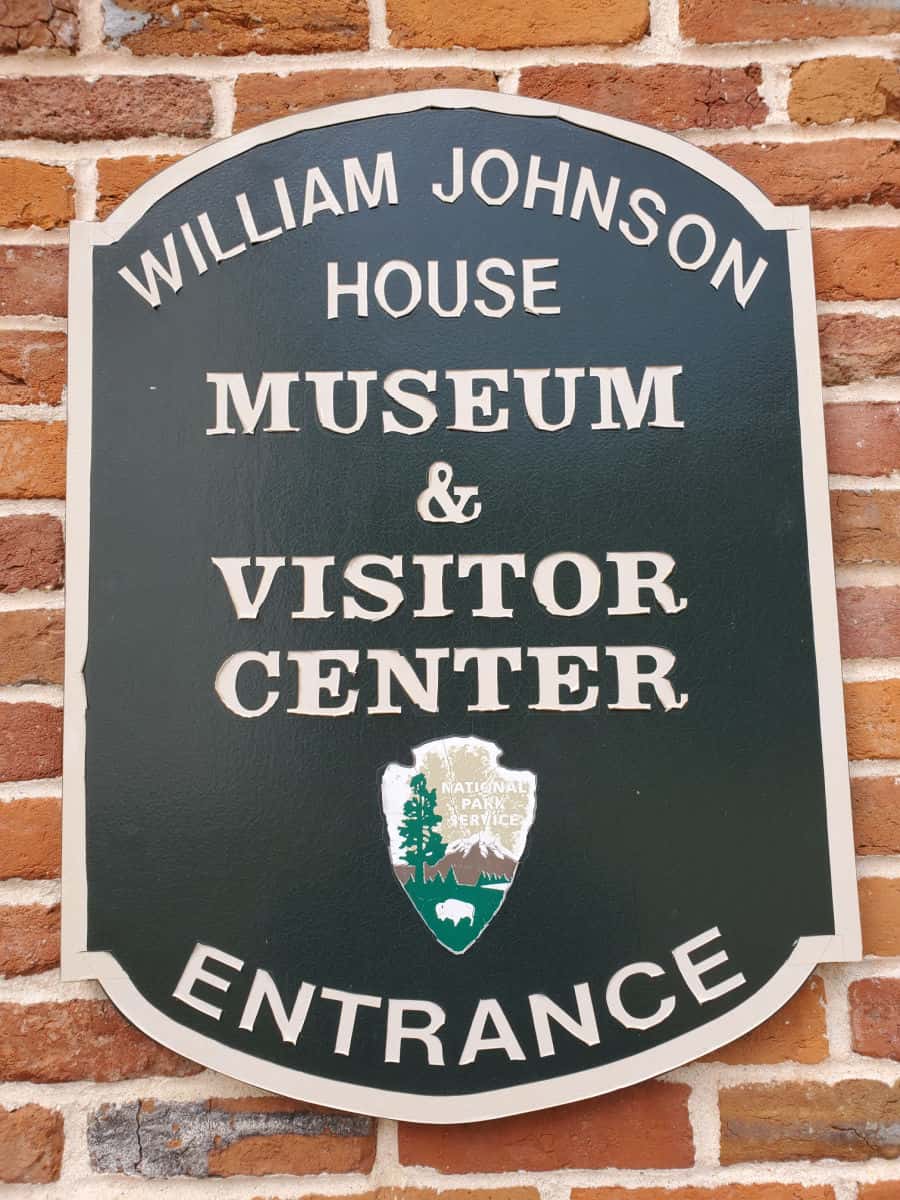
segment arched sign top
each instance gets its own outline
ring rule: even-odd
[[[159,173],[100,223],[74,223],[72,240],[63,966],[67,978],[98,978],[123,1013],[154,1038],[200,1062],[270,1090],[336,1107],[418,1121],[480,1120],[599,1094],[674,1068],[748,1031],[783,1005],[819,961],[856,958],[859,946],[807,210],[773,207],[754,185],[699,148],[644,126],[539,101],[464,90],[384,97],[291,116],[214,144]]]

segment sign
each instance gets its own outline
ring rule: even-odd
[[[754,1027],[784,1004],[819,961],[853,959],[859,951],[807,210],[773,208],[752,184],[696,147],[634,124],[515,97],[438,91],[350,104],[276,121],[209,147],[160,173],[100,224],[74,224],[65,773],[65,975],[98,978],[123,1013],[153,1038],[203,1064],[279,1093],[346,1109],[419,1121],[467,1121],[552,1105],[625,1086],[699,1057]]]

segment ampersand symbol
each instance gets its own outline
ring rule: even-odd
[[[481,502],[472,498],[478,495],[478,486],[450,487],[454,471],[446,462],[436,462],[431,465],[428,472],[426,489],[421,492],[416,501],[417,514],[425,521],[432,523],[467,523],[477,518],[481,511]]]

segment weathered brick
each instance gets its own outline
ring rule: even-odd
[[[718,1188],[688,1187],[674,1188],[652,1187],[635,1189],[622,1187],[590,1188],[572,1188],[571,1200],[834,1200],[834,1190],[828,1186],[805,1187],[798,1184],[773,1183],[769,1184],[729,1184]]]
[[[28,1184],[50,1183],[59,1179],[64,1146],[64,1126],[62,1114],[32,1103],[13,1110],[0,1107],[0,1182]]]
[[[61,769],[62,741],[62,709],[53,706],[34,702],[0,703],[0,782],[45,778],[59,776]]]
[[[900,678],[846,683],[844,687],[845,709],[849,754],[851,759],[900,758]]]
[[[66,447],[66,424],[61,422],[15,421],[0,423],[0,497],[17,499],[30,498],[63,498],[65,493]]]
[[[118,13],[115,26],[106,25],[106,38],[113,46],[123,45],[134,54],[225,55],[242,54],[315,53],[364,49],[368,46],[368,15],[365,0],[306,0],[301,4],[286,3],[282,0],[239,0],[227,6],[212,7],[199,0],[183,0],[175,7],[167,0],[121,0],[120,6],[133,31],[119,32],[122,21]]]
[[[801,39],[889,34],[900,29],[900,13],[891,3],[835,3],[831,0],[730,0],[680,0],[680,23],[682,36],[700,43],[765,41],[789,38]]]
[[[181,156],[164,156],[131,156],[113,159],[100,159],[97,164],[97,218],[103,219],[138,187],[159,172],[178,161]]]
[[[862,877],[858,883],[864,954],[881,957],[900,955],[900,879],[876,877]]]
[[[212,104],[208,83],[182,77],[160,76],[102,76],[93,82],[74,76],[0,78],[0,139],[41,138],[66,142],[84,139],[118,139],[132,137],[150,137],[165,134],[186,137],[202,137],[210,133],[212,122]]]
[[[855,778],[851,782],[851,791],[853,806],[853,821],[857,853],[863,855],[900,854],[900,776]]]
[[[20,405],[37,404],[58,405],[61,401],[66,379],[66,335],[60,332],[2,331],[0,335],[0,404]]]
[[[744,143],[704,147],[711,153],[757,184],[775,204],[806,204],[817,210],[856,204],[900,204],[900,142],[887,139],[848,139],[802,143]]]
[[[900,657],[900,587],[852,588],[838,589],[838,609],[842,658],[846,659],[887,657]]]
[[[303,1175],[319,1173],[369,1172],[375,1154],[375,1128],[372,1118],[324,1112],[292,1100],[270,1097],[186,1102],[146,1101],[104,1105],[89,1117],[88,1144],[94,1171],[155,1178],[282,1174]]]
[[[0,879],[51,879],[59,876],[61,855],[61,801],[53,797],[36,797],[0,802]]]
[[[63,682],[64,651],[64,619],[62,610],[23,609],[0,612],[0,685],[16,685],[26,683],[40,683],[59,684]]]
[[[790,117],[801,124],[831,124],[841,121],[865,121],[896,116],[900,111],[900,67],[894,62],[881,58],[858,58],[842,56],[809,61],[795,68],[792,73],[788,108]]]
[[[464,5],[448,4],[435,0],[387,0],[387,20],[391,33],[391,43],[396,46],[440,48],[462,46],[484,49],[513,49],[532,46],[603,44],[616,45],[636,41],[645,35],[649,26],[649,4],[647,0],[529,0],[470,0]]]
[[[66,167],[45,164],[23,159],[0,159],[0,226],[11,228],[27,228],[35,226],[44,229],[50,229],[66,223],[74,217],[74,181]]]
[[[109,1001],[102,1000],[73,1000],[26,1005],[0,1003],[0,1080],[48,1083],[82,1080],[106,1082],[153,1075],[184,1076],[198,1073],[202,1068],[152,1041],[125,1020]]]
[[[865,476],[887,475],[900,469],[900,405],[877,403],[828,404],[825,409],[825,423],[829,469],[832,473]]]
[[[520,76],[520,94],[585,108],[671,130],[695,128],[727,128],[756,125],[765,120],[768,110],[758,90],[761,79],[760,67],[753,65],[743,68],[725,68],[677,65],[630,67],[607,64],[578,64],[565,66],[524,68]]]
[[[30,975],[48,970],[59,964],[60,914],[59,905],[48,906],[39,904],[27,905],[0,905],[0,975]]]
[[[851,984],[849,991],[853,1050],[858,1053],[870,1056],[900,1060],[900,978],[870,978],[856,981]]]
[[[731,1064],[771,1064],[791,1061],[809,1064],[823,1061],[828,1056],[828,1043],[825,1019],[825,999],[823,981],[817,976],[812,976],[794,996],[777,1013],[744,1036],[706,1056],[706,1060]]]
[[[688,1086],[654,1081],[597,1098],[544,1111],[475,1124],[448,1126],[430,1126],[401,1123],[399,1130],[399,1151],[401,1164],[430,1166],[443,1173],[493,1172],[613,1167],[630,1168],[687,1167],[694,1162],[694,1149],[687,1109]]]
[[[14,53],[20,50],[40,48],[45,49],[72,51],[76,46],[78,35],[77,0],[5,0],[0,7],[0,53]]]
[[[831,510],[833,538],[836,561],[843,563],[883,562],[900,563],[900,493],[888,491],[861,492],[840,490],[831,492]]]
[[[65,316],[67,307],[67,250],[64,246],[9,245],[0,247],[0,316],[16,315],[21,316],[38,315]]]
[[[819,332],[821,363],[823,383],[830,386],[847,384],[854,381],[900,374],[900,318],[881,318],[855,314],[828,314],[819,317]]]
[[[495,90],[497,81],[494,72],[458,67],[346,70],[304,72],[286,76],[251,74],[239,76],[235,89],[236,111],[234,129],[239,131],[268,120],[324,105],[388,94],[432,88],[469,88],[481,90]]]
[[[720,1091],[721,1161],[725,1165],[742,1162],[832,1158],[844,1161],[859,1161],[875,1158],[896,1159],[900,1154],[900,1082],[893,1086],[870,1080],[845,1080],[833,1085],[814,1083],[753,1084]]]
[[[891,299],[900,296],[900,228],[881,228],[819,229],[813,230],[813,253],[817,294],[823,300],[870,300]]]
[[[14,516],[0,519],[0,593],[12,593],[24,589],[50,589],[60,587],[63,581],[64,548],[61,522],[55,517],[44,515],[32,516]]]

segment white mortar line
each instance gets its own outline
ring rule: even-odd
[[[879,877],[893,879],[900,879],[900,855],[871,855],[857,857],[857,878],[864,878]]]
[[[60,590],[48,591],[34,590],[30,589],[12,593],[0,593],[0,613],[12,611],[32,610],[37,609],[60,610],[64,609],[64,593]]]
[[[851,490],[857,492],[894,491],[900,490],[900,472],[896,471],[888,475],[881,476],[829,475],[829,488],[833,491]]]
[[[67,323],[65,318],[36,315],[31,316],[0,316],[0,332],[21,330],[30,332],[57,331],[66,332]]]
[[[852,1051],[847,993],[848,981],[841,964],[825,964],[819,968],[825,991],[825,1016],[829,1058],[844,1063]]]
[[[79,9],[79,52],[76,61],[97,57],[104,57],[106,53],[103,40],[103,21],[101,0],[80,0]]]
[[[0,239],[5,246],[22,245],[40,245],[47,246],[68,244],[68,231],[64,228],[46,230],[34,226],[27,228],[8,228],[0,229]],[[74,162],[67,160],[67,165],[74,166]]]
[[[791,70],[789,65],[776,62],[764,62],[761,83],[758,90],[768,110],[764,126],[782,126],[790,124],[788,110]]]
[[[816,209],[811,212],[811,223],[813,228],[847,229],[866,228],[894,228],[900,225],[900,209],[889,204],[867,205],[860,204],[843,207],[836,207],[828,209]]]
[[[76,215],[79,220],[94,220],[96,212],[97,186],[97,171],[96,160],[80,157],[75,165],[76,195]]]
[[[893,679],[900,679],[900,659],[860,659],[845,660],[842,664],[842,677],[845,682],[863,682]]]
[[[498,80],[498,89],[499,93],[514,95],[518,93],[520,78],[520,72],[519,68],[513,68],[499,75]]]
[[[893,776],[900,776],[900,760],[880,759],[870,759],[866,760],[854,760],[849,763],[849,773],[851,778],[865,778]]]
[[[0,703],[39,703],[61,708],[63,703],[63,689],[61,685],[39,684],[21,684],[9,686],[0,686]]]
[[[369,40],[370,48],[374,50],[389,49],[390,45],[389,29],[387,21],[386,0],[368,0],[369,26]]]
[[[23,405],[9,404],[0,404],[0,421],[23,421],[43,423],[50,423],[65,420],[65,407],[62,403],[58,405],[40,404]]]
[[[823,396],[825,404],[866,403],[900,403],[900,377],[896,376],[871,378],[867,380],[823,388]],[[885,319],[880,317],[875,319]]]
[[[9,880],[0,880],[0,906],[40,905],[49,906],[60,902],[60,880],[37,880],[11,879]]]
[[[653,53],[663,59],[676,60],[684,55],[685,44],[681,36],[678,0],[649,0],[650,26],[648,42],[652,44]]]
[[[61,776],[52,778],[26,781],[0,782],[0,803],[21,799],[40,798],[61,798]]]
[[[8,516],[37,515],[51,515],[63,518],[65,514],[65,501],[61,499],[5,499],[0,501],[0,518]]]
[[[692,1079],[688,1102],[688,1113],[693,1133],[696,1167],[700,1169],[716,1167],[719,1161],[720,1151],[720,1125],[718,1103],[718,1090],[715,1078],[708,1074]]]
[[[900,586],[900,566],[893,564],[867,563],[851,565],[838,565],[835,570],[838,589],[848,587],[893,587]]]
[[[900,299],[865,301],[858,300],[848,301],[817,301],[817,311],[818,315],[841,314],[854,314],[883,317],[895,317],[900,316]]]
[[[224,77],[211,81],[211,94],[213,106],[213,138],[223,138],[229,136],[232,132],[236,107],[234,83],[234,77]]]

